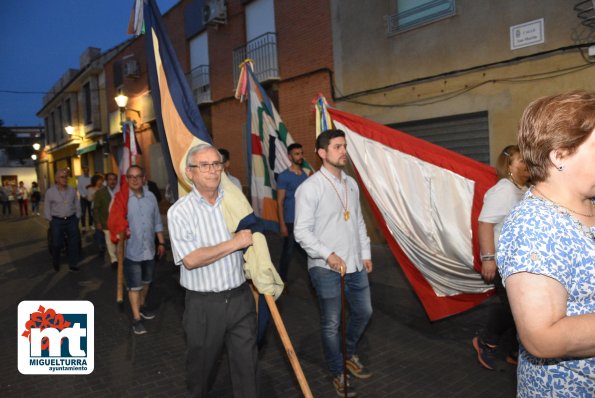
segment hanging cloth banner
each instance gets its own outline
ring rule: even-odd
[[[166,33],[160,12],[154,0],[136,0],[144,5],[143,10],[139,15],[144,21],[136,21],[133,25],[137,27],[144,25],[147,54],[148,73],[160,140],[166,162],[175,173],[169,180],[178,182],[179,196],[186,195],[192,188],[192,184],[186,174],[186,159],[189,149],[195,145],[207,143],[213,144],[202,119],[185,75],[179,62],[170,39]],[[233,184],[223,172],[221,179],[221,184],[224,194],[221,204],[223,215],[229,232],[234,233],[242,229],[250,229],[253,233],[253,244],[244,252],[246,278],[251,279],[259,292],[278,298],[283,289],[283,284],[272,263],[265,238],[249,204],[242,191]]]
[[[295,142],[287,129],[280,116],[253,73],[253,65],[251,60],[246,60],[240,65],[241,71],[235,97],[241,101],[247,98],[248,106],[247,126],[250,167],[250,182],[252,198],[252,206],[256,215],[262,219],[266,230],[279,231],[276,192],[277,187],[276,180],[277,176],[291,165],[287,152],[287,147]],[[309,175],[314,171],[305,159],[301,167]]]
[[[484,284],[480,274],[479,247],[477,236],[478,217],[482,206],[484,194],[497,180],[495,170],[489,166],[451,151],[393,129],[348,113],[329,108],[330,115],[336,128],[343,130],[346,134],[348,152],[356,170],[359,181],[389,246],[423,305],[430,320],[437,320],[472,308],[494,294],[493,286]]]

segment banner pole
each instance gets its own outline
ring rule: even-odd
[[[347,373],[348,373],[346,365],[347,358],[346,341],[346,322],[345,299],[345,274],[342,268],[341,273],[340,281],[341,289],[341,335],[341,342],[343,362],[343,373],[344,393],[344,397],[347,398],[348,394]]]
[[[125,241],[125,237],[124,232],[119,232],[119,239],[117,247],[118,268],[117,269],[117,303],[122,305],[123,301],[124,279],[124,259]]]
[[[280,315],[274,299],[271,295],[265,294],[264,296],[269,307],[273,319],[293,369],[303,394],[305,398],[312,398],[313,396],[294,350]]]

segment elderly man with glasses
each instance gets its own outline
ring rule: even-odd
[[[80,203],[77,199],[76,190],[67,185],[67,179],[68,173],[66,169],[57,171],[55,179],[55,184],[47,190],[45,195],[44,210],[44,217],[50,222],[49,243],[52,255],[53,266],[56,272],[60,270],[60,253],[66,237],[68,249],[68,258],[69,266],[71,271],[79,271],[78,264],[80,253],[80,233],[78,227],[78,220],[81,215]]]
[[[193,185],[192,191],[177,201],[168,211],[168,223],[174,261],[180,268],[180,284],[186,289],[185,306],[183,321],[187,344],[186,373],[188,396],[197,397],[207,396],[210,385],[215,376],[216,366],[224,347],[227,351],[234,397],[250,398],[258,396],[257,385],[257,353],[256,346],[257,324],[255,302],[245,277],[242,251],[252,245],[252,234],[250,230],[242,230],[232,234],[227,228],[222,208],[223,197],[226,193],[220,184],[224,167],[221,155],[217,149],[207,144],[200,144],[190,149],[187,156],[185,173]]]

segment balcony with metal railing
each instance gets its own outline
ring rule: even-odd
[[[280,79],[278,66],[276,32],[268,32],[250,41],[244,45],[233,50],[233,67],[234,87],[236,86],[239,78],[240,70],[238,66],[246,59],[251,59],[254,64],[254,74],[260,83],[271,80],[276,80]]]
[[[199,65],[186,75],[193,94],[197,104],[209,103],[212,102],[211,95],[210,80],[209,69],[209,65]]]

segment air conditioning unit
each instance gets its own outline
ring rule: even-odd
[[[123,68],[124,76],[126,77],[135,78],[139,77],[139,73],[140,74],[138,61],[135,59],[127,59],[123,64]]]
[[[204,26],[209,24],[213,25],[218,24],[225,24],[227,19],[227,12],[225,2],[225,0],[205,0],[202,10],[202,22]]]

